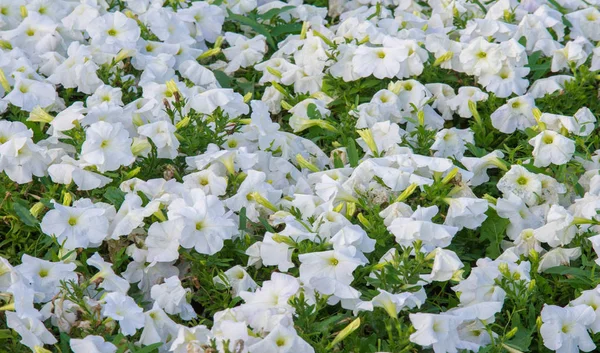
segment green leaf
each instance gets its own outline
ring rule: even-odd
[[[248,17],[239,15],[232,13],[228,8],[228,19],[250,27],[256,32],[266,37],[267,41],[272,48],[276,48],[276,44],[270,33],[270,29],[267,27],[255,21],[257,20]]]
[[[60,335],[60,347],[63,353],[64,352],[70,352],[69,344],[70,340],[70,336],[63,332],[61,332]]]
[[[239,230],[242,231],[246,231],[247,229],[247,223],[246,208],[244,207],[240,210],[239,215]]]
[[[115,187],[108,187],[106,192],[104,194],[104,198],[108,200],[112,204],[114,205],[116,209],[119,209],[125,198],[125,193],[119,189]]]
[[[480,230],[481,239],[489,241],[490,243],[486,249],[486,255],[492,258],[498,257],[501,253],[501,243],[504,237],[506,229],[510,222],[508,219],[504,219],[497,215],[496,211],[490,208],[486,213],[488,217],[483,223]]]
[[[13,331],[10,329],[0,329],[0,339],[4,340],[5,339],[9,339],[14,337]]]
[[[340,157],[337,153],[334,153],[334,167],[337,168],[343,168],[344,166],[344,164]]]
[[[218,81],[222,88],[231,88],[232,86],[232,79],[226,74],[222,71],[218,70],[214,70],[213,73],[214,74],[217,81]]]
[[[310,103],[307,107],[307,114],[310,119],[322,119],[322,117],[320,113],[317,108],[316,104],[312,103]]]
[[[302,28],[302,24],[298,23],[289,23],[291,24],[286,24],[275,26],[271,32],[271,36],[278,37],[282,35],[298,34],[301,32]]]
[[[21,221],[25,224],[32,227],[36,227],[39,223],[39,221],[30,213],[29,209],[22,205],[18,203],[14,203],[13,208],[15,212]]]
[[[346,144],[347,153],[349,162],[351,167],[356,167],[358,164],[359,159],[358,154],[358,153],[355,142],[352,138],[348,138],[348,140]]]
[[[160,342],[159,342],[144,347],[135,351],[131,351],[133,352],[138,353],[150,353],[158,350],[164,343]]]
[[[271,9],[264,13],[257,16],[258,18],[266,21],[270,21],[271,20],[275,17],[282,13],[290,10],[295,8],[295,6],[284,6],[280,8],[275,8]]]
[[[259,220],[262,225],[268,230],[266,231],[273,232],[274,234],[275,230],[273,228],[264,217],[260,217]]]

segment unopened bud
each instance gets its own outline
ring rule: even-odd
[[[302,25],[300,36],[301,41],[302,40],[306,39],[307,31],[310,24],[308,21],[304,21]]]
[[[72,196],[70,192],[65,192],[63,195],[63,199],[62,204],[66,206],[70,206],[72,201]]]
[[[139,174],[140,170],[141,172],[141,167],[136,167],[136,168],[128,172],[125,176],[126,179],[128,180],[134,177]]]
[[[192,119],[188,116],[185,116],[183,119],[176,123],[176,129],[178,130],[184,128],[188,126],[191,120]]]
[[[135,51],[131,49],[123,49],[121,50],[120,50],[114,60],[115,62],[116,63],[117,63],[126,59],[133,56],[135,53]]]
[[[506,334],[506,338],[509,339],[510,339],[515,336],[518,331],[518,327],[515,327],[512,329]]]
[[[274,81],[271,82],[271,83],[274,88],[282,94],[282,95],[287,96],[289,95],[285,88],[278,83]],[[291,105],[290,108],[291,110]],[[288,110],[290,109],[285,109]]]
[[[221,49],[219,48],[214,48],[206,51],[198,56],[197,60],[202,60],[214,56],[218,55],[221,51]]]
[[[484,196],[482,198],[488,201],[488,203],[495,205],[496,205],[497,201],[497,199],[492,196],[488,194],[484,194]]]
[[[168,221],[162,210],[161,211],[160,209],[153,213],[154,216],[162,222]]]
[[[38,216],[45,207],[45,205],[41,202],[37,202],[30,208],[30,212],[33,216],[37,218]]]
[[[369,148],[373,155],[377,156],[378,154],[378,149],[372,133],[370,129],[363,129],[361,130],[357,130],[357,132],[361,137],[366,144],[368,148]]]
[[[223,36],[219,36],[215,41],[213,48],[216,49],[221,48],[222,45],[224,41],[224,37]]]
[[[397,95],[399,94],[402,89],[402,82],[398,81],[394,82],[390,82],[388,85],[387,89],[393,93]]]
[[[409,198],[418,186],[418,184],[414,183],[413,183],[407,187],[398,197],[396,200],[396,202],[402,202]]]
[[[468,106],[469,110],[473,116],[477,124],[480,125],[482,124],[482,120],[477,109],[477,103],[470,100],[468,102]]]
[[[41,346],[35,346],[34,349],[34,353],[52,353],[51,351],[46,349]]]
[[[267,71],[274,76],[280,79],[282,78],[282,73],[280,71],[270,67],[266,67]]]
[[[306,159],[300,154],[296,154],[296,160],[299,166],[303,168],[307,169],[313,172],[320,172],[320,169],[315,165]]]
[[[139,138],[135,137],[131,146],[131,151],[134,156],[137,156],[144,155],[151,150],[152,146],[146,138]]]
[[[174,80],[170,80],[166,82],[167,94],[165,94],[169,97],[173,95],[177,92],[179,92],[179,90],[175,81]]]
[[[528,286],[527,291],[531,293],[532,292],[534,291],[536,286],[536,282],[535,279],[533,279],[529,282]]]
[[[356,211],[357,207],[355,202],[346,202],[346,214],[348,218],[352,217]]]
[[[319,32],[315,30],[312,30],[312,33],[313,35],[318,37],[324,41],[328,46],[333,47],[335,46],[334,43],[322,34]]]
[[[11,43],[5,40],[0,40],[0,48],[8,50],[12,50],[13,48]]]
[[[367,228],[371,228],[372,227],[372,223],[362,214],[364,213],[359,213],[357,216],[358,219],[361,224]]]
[[[29,118],[28,116],[27,121],[34,122],[51,123],[54,119],[54,117],[38,106],[36,106],[30,113]]]
[[[278,243],[283,243],[292,247],[294,247],[297,245],[296,244],[290,237],[282,235],[278,233],[274,233],[272,237],[273,240]]]
[[[423,110],[420,110],[417,114],[417,115],[419,126],[425,126],[425,115]]]
[[[454,53],[450,51],[448,51],[439,57],[435,60],[433,66],[438,66],[446,62],[451,59],[454,55]]]
[[[464,279],[463,276],[464,270],[461,269],[454,272],[451,278],[452,281],[460,282],[461,281]]]
[[[529,252],[529,259],[533,262],[537,262],[539,259],[539,254],[536,250],[532,249]]]
[[[254,192],[249,193],[246,197],[248,201],[253,201],[270,210],[274,212],[278,212],[278,208],[274,205],[267,199],[258,192],[254,190]]]
[[[5,91],[8,92],[12,89],[5,75],[4,71],[0,68],[0,84]]]
[[[498,269],[503,276],[509,278],[511,277],[511,274],[507,263],[501,263],[498,265]]]
[[[442,179],[441,183],[445,185],[446,184],[447,184],[455,178],[458,173],[459,169],[455,167]]]

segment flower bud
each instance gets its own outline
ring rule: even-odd
[[[162,211],[160,209],[153,213],[154,216],[162,222],[163,222],[167,221],[167,219]]]
[[[375,141],[374,138],[370,129],[364,129],[360,130],[357,130],[357,132],[361,137],[373,154],[373,155],[377,156],[378,154],[378,149]]]
[[[114,60],[115,62],[116,63],[117,63],[126,59],[133,56],[135,53],[135,51],[131,49],[121,49],[118,53]]]
[[[141,167],[136,167],[136,168],[130,171],[125,175],[126,179],[130,179],[136,176],[141,171]]]
[[[278,243],[283,243],[292,247],[294,247],[297,245],[296,244],[290,237],[282,235],[278,233],[274,233],[272,237],[273,240]]]
[[[274,205],[267,199],[258,192],[254,190],[254,192],[249,193],[246,197],[248,201],[254,201],[258,204],[274,212],[278,212],[278,208]]]
[[[308,21],[304,21],[302,25],[300,36],[301,41],[302,40],[306,39],[307,31],[310,24]]]
[[[473,116],[477,124],[480,125],[482,124],[482,120],[477,109],[477,104],[474,102],[470,100],[468,102],[468,106],[469,110]]]
[[[307,169],[315,173],[320,171],[318,167],[304,158],[301,154],[297,154],[296,156],[296,160],[299,166],[303,168]]]
[[[151,145],[146,138],[133,138],[133,142],[131,146],[131,151],[134,156],[138,156],[143,155],[151,150]]]
[[[503,276],[509,278],[511,277],[511,274],[507,263],[502,263],[498,265],[498,269]]]
[[[459,169],[455,167],[442,179],[441,183],[445,185],[446,184],[453,180],[458,173]]]
[[[451,278],[452,281],[460,282],[461,281],[464,279],[463,276],[464,270],[461,269],[454,272]]]
[[[34,353],[52,353],[51,351],[46,349],[41,346],[35,346],[34,349]]]
[[[533,249],[532,248],[529,252],[529,259],[533,262],[537,262],[539,259],[539,253]]]
[[[70,206],[72,201],[72,196],[70,192],[65,192],[63,195],[63,199],[62,204],[66,206]]]
[[[215,41],[213,47],[215,49],[221,48],[223,41],[224,43],[224,38],[223,36],[219,36]]]
[[[176,123],[176,129],[180,130],[178,129],[184,128],[188,126],[191,120],[192,119],[188,116],[185,116],[182,120]]]
[[[529,292],[533,292],[534,291],[536,286],[536,282],[535,279],[532,279],[528,285],[527,291]]]
[[[208,58],[214,56],[218,55],[221,51],[221,49],[219,48],[214,48],[206,51],[205,52],[198,56],[197,60],[200,60]]]
[[[45,205],[41,202],[37,202],[30,208],[30,212],[33,216],[37,218],[38,216],[45,207]]]
[[[322,34],[319,32],[315,30],[312,30],[312,33],[313,35],[318,37],[324,41],[327,45],[331,47],[335,47],[335,44],[330,40]]]
[[[361,224],[367,228],[371,228],[372,226],[371,222],[362,214],[364,213],[359,213],[357,216],[358,219]]]
[[[399,81],[395,81],[397,82],[390,82],[387,89],[393,93],[397,95],[399,94],[402,88],[402,83]]]
[[[53,121],[54,117],[38,106],[37,106],[30,112],[30,116],[25,120],[32,122],[36,122],[49,123]]]
[[[357,208],[356,203],[352,202],[346,202],[346,213],[348,218],[352,217],[356,211]]]
[[[0,68],[0,84],[5,91],[8,92],[12,89],[5,75],[4,71]]]
[[[419,126],[425,126],[425,117],[424,112],[425,111],[421,110],[417,113],[417,115]]]
[[[290,104],[285,101],[282,100],[281,103],[281,107],[284,109],[289,111],[290,110],[293,108]]]
[[[410,185],[397,197],[396,202],[402,202],[409,198],[415,190],[417,188],[418,184],[414,183]]]
[[[433,66],[438,66],[446,62],[451,59],[454,55],[454,53],[450,51],[448,51],[439,57],[435,60]]]
[[[270,67],[268,67],[266,68],[268,72],[280,79],[282,78],[282,73],[280,71]]]
[[[496,205],[497,201],[497,199],[492,196],[488,194],[484,194],[484,195],[485,196],[481,197],[487,201],[491,204]]]

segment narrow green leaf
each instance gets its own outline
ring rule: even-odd
[[[488,209],[486,213],[488,217],[481,226],[480,230],[481,238],[490,242],[486,250],[486,255],[496,259],[501,253],[501,243],[504,237],[506,229],[510,221],[497,215],[496,211],[492,209]]]
[[[125,193],[119,189],[115,187],[108,187],[105,193],[104,192],[104,197],[112,204],[114,205],[116,209],[119,209],[125,198]]]
[[[266,21],[270,21],[271,20],[282,13],[290,10],[295,8],[295,6],[284,6],[280,8],[274,8],[269,10],[264,13],[257,16],[258,18]]]
[[[344,328],[344,329],[339,332],[332,342],[328,345],[327,349],[329,350],[333,348],[335,345],[339,343],[360,327],[361,322],[360,317],[358,317]]]
[[[25,224],[32,227],[36,227],[39,223],[39,221],[30,213],[29,209],[22,205],[18,203],[14,203],[13,208],[15,212],[21,221]]]
[[[349,138],[347,142],[346,146],[348,157],[349,162],[351,167],[356,167],[358,164],[359,159],[355,141],[351,138]]]

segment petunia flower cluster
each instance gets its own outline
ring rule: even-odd
[[[596,125],[600,109],[600,2],[575,0],[421,1],[373,0],[327,1],[219,0],[0,0],[0,191],[0,316],[10,351],[99,353],[136,352],[310,353],[315,352],[453,352],[595,351],[600,330],[600,288],[596,266],[600,264],[600,140]]]

